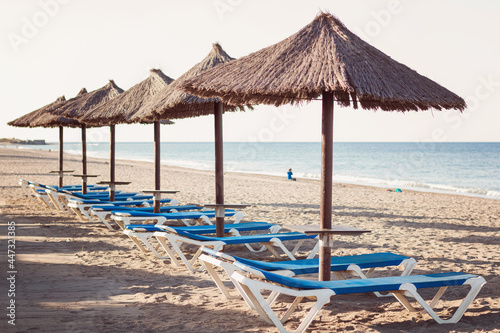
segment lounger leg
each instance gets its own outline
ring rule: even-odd
[[[167,238],[165,237],[159,236],[155,236],[162,248],[167,254],[172,263],[176,266],[181,266],[181,264],[174,253],[178,251],[176,251],[174,246],[171,246],[174,248],[174,252],[166,242]],[[171,242],[170,239],[169,242]]]
[[[274,247],[274,244],[270,243],[264,243],[264,244],[271,254],[275,256],[276,258],[281,259],[281,257]]]
[[[289,308],[282,319],[280,320],[262,295],[261,290],[265,289],[270,290],[274,290],[265,287],[269,284],[263,282],[251,280],[240,275],[239,278],[235,273],[233,275],[245,294],[252,303],[262,319],[268,323],[273,324],[277,327],[280,332],[287,333],[292,333],[285,328],[283,322],[288,319],[302,299],[306,296],[304,293],[299,292],[294,295],[288,292],[283,288],[276,288],[278,292],[283,289],[284,293],[296,296],[296,299]],[[325,304],[329,302],[330,298],[334,293],[331,291],[317,290],[315,291],[309,291],[307,295],[309,297],[315,297],[316,301],[297,329],[293,333],[300,333],[304,332]]]
[[[289,260],[296,260],[296,259],[293,253],[288,250],[281,241],[277,238],[274,238],[270,240],[270,242],[271,244],[277,247],[280,247],[285,254],[291,259]],[[303,240],[299,240],[299,243],[303,242]],[[270,247],[267,248],[271,251]],[[276,252],[275,250],[274,252]],[[279,259],[279,256],[278,257]]]
[[[55,208],[60,210],[61,211],[65,211],[65,209],[64,207],[58,199],[58,195],[56,194],[51,193],[51,192],[46,190],[47,195],[51,203]]]
[[[208,272],[219,289],[226,298],[227,299],[239,299],[242,297],[239,295],[231,295],[229,291],[225,286],[219,275],[214,268],[213,264],[208,263],[204,263],[206,271]]]
[[[266,246],[265,245],[261,245],[258,249],[255,249],[251,244],[247,243],[243,244],[246,246],[248,250],[255,253],[259,253],[262,252],[266,250]],[[236,237],[241,236],[241,235],[238,230],[237,230],[233,228],[229,230],[228,234],[232,236],[232,237]],[[253,232],[249,233],[251,234],[251,235],[255,233]],[[275,232],[270,232],[273,233],[277,233]]]
[[[82,214],[92,222],[97,222],[99,221],[94,220],[88,213],[85,209],[85,207],[82,207]]]
[[[296,297],[294,301],[292,303],[288,308],[286,312],[280,321],[283,323],[285,323],[293,313],[296,309],[304,297]]]
[[[59,207],[61,211],[67,211],[67,203],[66,198],[65,196],[55,195],[54,199],[57,201],[58,207]]]
[[[451,318],[445,319],[440,318],[428,303],[421,297],[413,284],[404,284],[399,289],[409,293],[436,322],[440,324],[451,323],[457,323],[461,318],[469,306],[475,298],[486,281],[481,277],[476,277],[468,280],[464,283],[470,285],[471,289]],[[396,293],[395,295],[402,304],[406,307],[405,303],[409,303],[406,299],[403,293]],[[434,299],[439,299],[445,291],[440,288]],[[437,300],[430,303],[434,306]]]
[[[236,299],[243,298],[246,303],[252,310],[256,310],[253,305],[251,301],[247,298],[246,294],[240,290],[241,286],[238,282],[233,280],[232,275],[236,270],[234,265],[210,257],[204,256],[204,258],[200,259],[202,261],[205,268],[212,278],[220,290],[227,299]],[[219,275],[215,269],[216,266],[222,268],[230,278],[235,288],[238,290],[239,294],[234,296],[230,294],[229,290],[223,283]],[[277,297],[279,293],[273,290],[268,297],[266,301],[270,306]],[[290,274],[285,274],[288,276],[294,275],[291,271]]]
[[[107,226],[108,226],[108,222],[106,219],[107,216],[110,215],[110,212],[106,211],[96,211],[92,209],[91,212],[92,215],[97,217],[98,220],[102,222]]]
[[[54,198],[49,194],[47,194],[48,199],[52,206],[53,206],[57,209],[58,208],[58,204],[56,200],[54,200]]]
[[[443,294],[444,294],[448,287],[446,285],[445,287],[441,287],[436,294],[432,300],[429,304],[430,307],[433,308],[434,308],[437,303],[441,298]]]
[[[171,261],[177,266],[181,266],[181,264],[177,258],[177,257],[181,259],[185,266],[192,271],[198,272],[199,271],[203,271],[203,268],[199,269],[194,268],[191,261],[186,258],[179,246],[182,242],[174,235],[168,234],[166,233],[162,235],[155,235],[158,241],[170,257]],[[210,244],[204,244],[194,241],[193,245],[199,246],[201,248],[202,246],[213,247],[217,252],[223,244],[221,242],[217,242]],[[199,249],[194,256],[193,259],[196,260],[201,253]],[[170,247],[167,243],[167,239],[170,244]]]
[[[34,202],[34,198],[33,198],[31,193],[28,189],[30,188],[28,186],[24,181],[20,180],[19,183],[24,191],[27,195],[30,200]]]
[[[86,209],[90,209],[90,205],[82,204],[81,205],[77,205],[79,212],[81,215],[86,217],[81,219],[85,221],[86,221],[86,219],[90,220],[92,222],[99,222],[99,220],[94,220],[88,213]]]
[[[295,332],[304,332],[308,327],[322,308],[325,304],[330,302],[330,297],[328,296],[329,297],[321,296],[323,297],[318,297],[316,302]]]
[[[148,251],[135,236],[128,234],[127,235],[139,248],[143,253],[147,253]]]
[[[307,259],[311,259],[315,257],[319,250],[319,242],[318,239],[315,245],[308,256],[307,255]]]
[[[71,211],[77,216],[80,221],[84,221],[84,217],[83,216],[80,212],[80,211],[78,207],[68,206],[70,210]]]
[[[37,197],[37,195],[35,187],[28,185],[32,198],[33,196],[34,201],[36,201]]]
[[[53,210],[57,210],[57,206],[54,204],[50,202],[50,197],[49,199],[48,195],[45,195],[41,196],[41,198],[43,201],[47,206],[48,207]]]
[[[200,247],[193,256],[189,262],[189,266],[187,267],[195,268],[193,267],[194,263],[198,260],[198,258],[202,253],[202,247]],[[196,269],[196,271],[203,271],[203,267],[202,269]]]
[[[154,233],[155,236],[162,246],[164,250],[168,253],[172,260],[177,266],[181,266],[180,262],[179,262],[177,258],[178,256],[189,270],[196,272],[203,271],[203,267],[199,269],[194,268],[193,265],[194,262],[202,252],[201,249],[203,246],[211,248],[215,251],[219,251],[224,245],[224,243],[220,241],[202,242],[194,240],[186,239],[173,234],[166,233],[160,232],[162,233]],[[184,243],[194,245],[199,247],[199,248],[193,257],[191,261],[186,258],[179,245]],[[170,244],[170,247],[167,243],[167,239]]]
[[[113,219],[117,224],[120,228],[121,230],[125,230],[125,224],[123,220],[117,219]]]
[[[52,210],[56,208],[52,206],[47,198],[47,197],[46,193],[45,195],[37,193],[37,197],[43,204],[44,205],[48,208]]]
[[[99,220],[104,223],[104,224],[109,230],[114,231],[116,230],[109,224],[110,223],[106,220],[105,216],[100,216],[96,214]]]
[[[97,217],[97,220],[104,223],[104,224],[109,230],[114,231],[116,230],[109,224],[109,223],[106,219],[107,216],[111,214],[110,213],[106,211],[98,211],[90,210],[90,211],[92,215]],[[89,215],[90,217],[90,214]]]
[[[291,252],[295,257],[295,255],[298,251],[304,242],[303,238],[301,241],[300,239],[292,250]]]
[[[405,296],[405,292],[397,291],[399,292],[394,292],[393,294],[396,298],[403,306],[407,311],[412,312],[418,312],[418,311],[408,300]]]
[[[205,216],[201,216],[200,218],[196,220],[196,224],[201,225],[213,225],[212,220],[211,222],[209,218]]]
[[[150,241],[152,237],[152,233],[137,233],[137,236],[146,247],[149,251],[150,251],[159,259],[168,259],[169,257],[167,253],[167,256],[163,256],[156,250],[161,247],[159,243],[156,247],[150,242]]]

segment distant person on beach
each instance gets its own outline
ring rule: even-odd
[[[295,180],[297,179],[292,177],[293,173],[291,167],[287,173],[287,178],[288,180],[297,181]]]

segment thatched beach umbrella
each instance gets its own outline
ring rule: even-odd
[[[77,120],[81,117],[90,112],[95,108],[117,96],[124,91],[116,85],[113,80],[110,80],[108,84],[98,89],[85,94],[80,94],[76,97],[67,101],[67,102],[60,107],[51,112],[54,114]],[[115,165],[114,150],[115,146],[114,142],[115,138],[114,125],[109,128],[111,128],[110,159],[110,167],[111,183],[110,200],[114,200],[114,183]],[[82,149],[86,151],[86,137],[85,132],[86,124],[82,124]],[[85,168],[83,172],[83,179],[85,182],[87,173]],[[86,160],[86,153],[84,157]]]
[[[454,109],[463,110],[466,106],[464,100],[452,92],[388,56],[362,40],[344,26],[340,20],[328,13],[320,13],[313,21],[295,34],[280,42],[234,61],[207,71],[185,83],[183,88],[192,93],[202,97],[212,98],[219,97],[225,102],[234,103],[282,105],[288,103],[294,104],[322,97],[323,104],[322,119],[322,144],[321,199],[320,215],[322,229],[331,229],[332,212],[333,116],[333,100],[343,106],[353,105],[356,109],[360,104],[363,109],[380,109],[386,111],[415,111],[431,109]],[[320,280],[330,280],[330,268],[331,245],[330,238],[321,237],[320,264]]]
[[[78,118],[79,121],[96,126],[105,126],[113,124],[119,124],[132,123],[131,118],[138,112],[159,92],[174,80],[158,69],[151,69],[149,77],[107,102],[102,104]],[[151,121],[147,121],[142,123],[151,123]]]
[[[180,119],[214,114],[215,118],[215,154],[216,204],[224,205],[223,166],[223,147],[222,124],[222,116],[224,109],[222,104],[218,98],[201,98],[190,94],[184,91],[179,88],[185,81],[198,75],[206,70],[234,60],[224,51],[220,45],[215,43],[210,52],[203,60],[159,92],[150,101],[142,110],[132,117],[132,120],[138,122],[150,120],[173,119]],[[224,221],[223,217],[216,217],[217,231],[217,236],[223,236],[223,228]],[[225,111],[234,111],[240,108],[236,106],[227,106]]]
[[[57,117],[47,111],[52,110],[57,107],[63,105],[66,101],[66,99],[63,95],[51,103],[42,107],[42,108],[36,110],[22,116],[12,121],[8,122],[8,125],[18,127],[36,127],[38,126],[43,127],[40,125],[34,125],[34,123],[39,123],[41,119],[45,118],[49,118],[53,119]],[[66,120],[69,124],[78,124],[78,122],[64,117],[60,117],[61,120]],[[46,127],[57,127],[53,125],[51,125]]]
[[[66,103],[65,97],[61,96],[51,103],[41,108],[31,112],[8,123],[9,126],[24,127],[47,127],[45,128],[55,127],[59,127],[59,158],[58,162],[59,166],[59,181],[58,183],[59,187],[63,187],[63,176],[64,172],[63,167],[63,127],[79,127],[82,125],[77,120],[71,119],[61,116],[57,116],[50,113],[50,112]]]
[[[131,118],[138,112],[143,109],[150,99],[156,94],[173,81],[173,79],[164,74],[160,69],[151,69],[149,77],[129,89],[116,97],[88,112],[77,120],[90,125],[97,126],[113,125],[124,123],[132,123]],[[155,190],[160,190],[160,125],[160,121],[145,121],[140,122],[146,124],[154,123],[155,171]],[[155,196],[155,211],[160,212],[160,200],[156,200],[159,196]],[[163,124],[172,124],[172,122],[166,120],[161,122]]]

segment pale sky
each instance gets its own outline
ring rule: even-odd
[[[213,42],[219,42],[228,54],[237,58],[278,42],[293,34],[312,21],[320,10],[328,11],[340,18],[349,29],[391,57],[444,86],[464,98],[470,107],[462,114],[457,111],[428,111],[404,114],[393,112],[355,110],[351,108],[335,107],[334,141],[500,141],[500,45],[498,38],[500,31],[500,2],[488,0],[324,0],[193,0],[189,1],[159,0],[35,0],[1,0],[0,5],[0,137],[57,141],[58,129],[26,129],[7,126],[7,122],[54,101],[59,96],[74,97],[83,86],[89,91],[101,88],[110,78],[125,90],[148,77],[150,68],[160,68],[168,76],[176,78],[203,59],[210,50]],[[320,141],[321,117],[321,102],[313,102],[300,107],[286,106],[281,107],[259,106],[253,111],[233,114],[227,112],[224,117],[224,141]],[[176,124],[162,129],[162,141],[213,141],[213,118],[208,116],[194,119],[177,120]],[[117,131],[117,141],[152,141],[152,125],[119,125]],[[89,130],[88,141],[108,141],[109,130],[102,128]],[[65,141],[80,141],[80,131],[76,129],[65,129]]]

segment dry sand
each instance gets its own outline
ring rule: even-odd
[[[195,273],[170,265],[168,261],[144,255],[122,233],[109,231],[103,225],[79,221],[72,215],[50,211],[28,201],[17,183],[19,177],[53,185],[58,177],[46,174],[57,167],[57,153],[0,148],[0,232],[2,278],[0,286],[1,331],[33,332],[276,332],[276,328],[265,323],[241,301],[226,302],[206,273]],[[353,331],[358,332],[500,332],[500,201],[461,196],[407,191],[396,193],[380,188],[334,184],[334,223],[361,227],[373,231],[358,237],[341,237],[335,240],[334,255],[389,251],[415,257],[419,263],[413,273],[463,271],[483,276],[488,281],[459,324],[437,325],[427,314],[408,314],[394,298],[379,299],[367,294],[337,297],[321,311],[307,332]],[[246,219],[286,224],[319,224],[319,182],[307,180],[289,182],[282,178],[258,175],[225,173],[225,202],[254,204],[252,208],[245,209]],[[214,202],[214,177],[212,172],[163,166],[162,171],[162,188],[180,190],[176,197],[181,203]],[[16,327],[7,324],[8,287],[6,283],[7,259],[7,221],[16,222]],[[149,163],[118,160],[117,165],[117,180],[132,181],[127,190],[153,188],[153,166]],[[105,160],[90,159],[89,173],[102,175],[98,180],[108,179],[108,165]],[[80,157],[66,156],[65,169],[81,171]],[[454,307],[459,303],[450,301],[453,292],[445,298],[445,305]],[[248,254],[240,248],[227,251],[244,256]],[[68,176],[65,183],[77,183],[77,179]],[[463,296],[461,289],[456,295]]]

